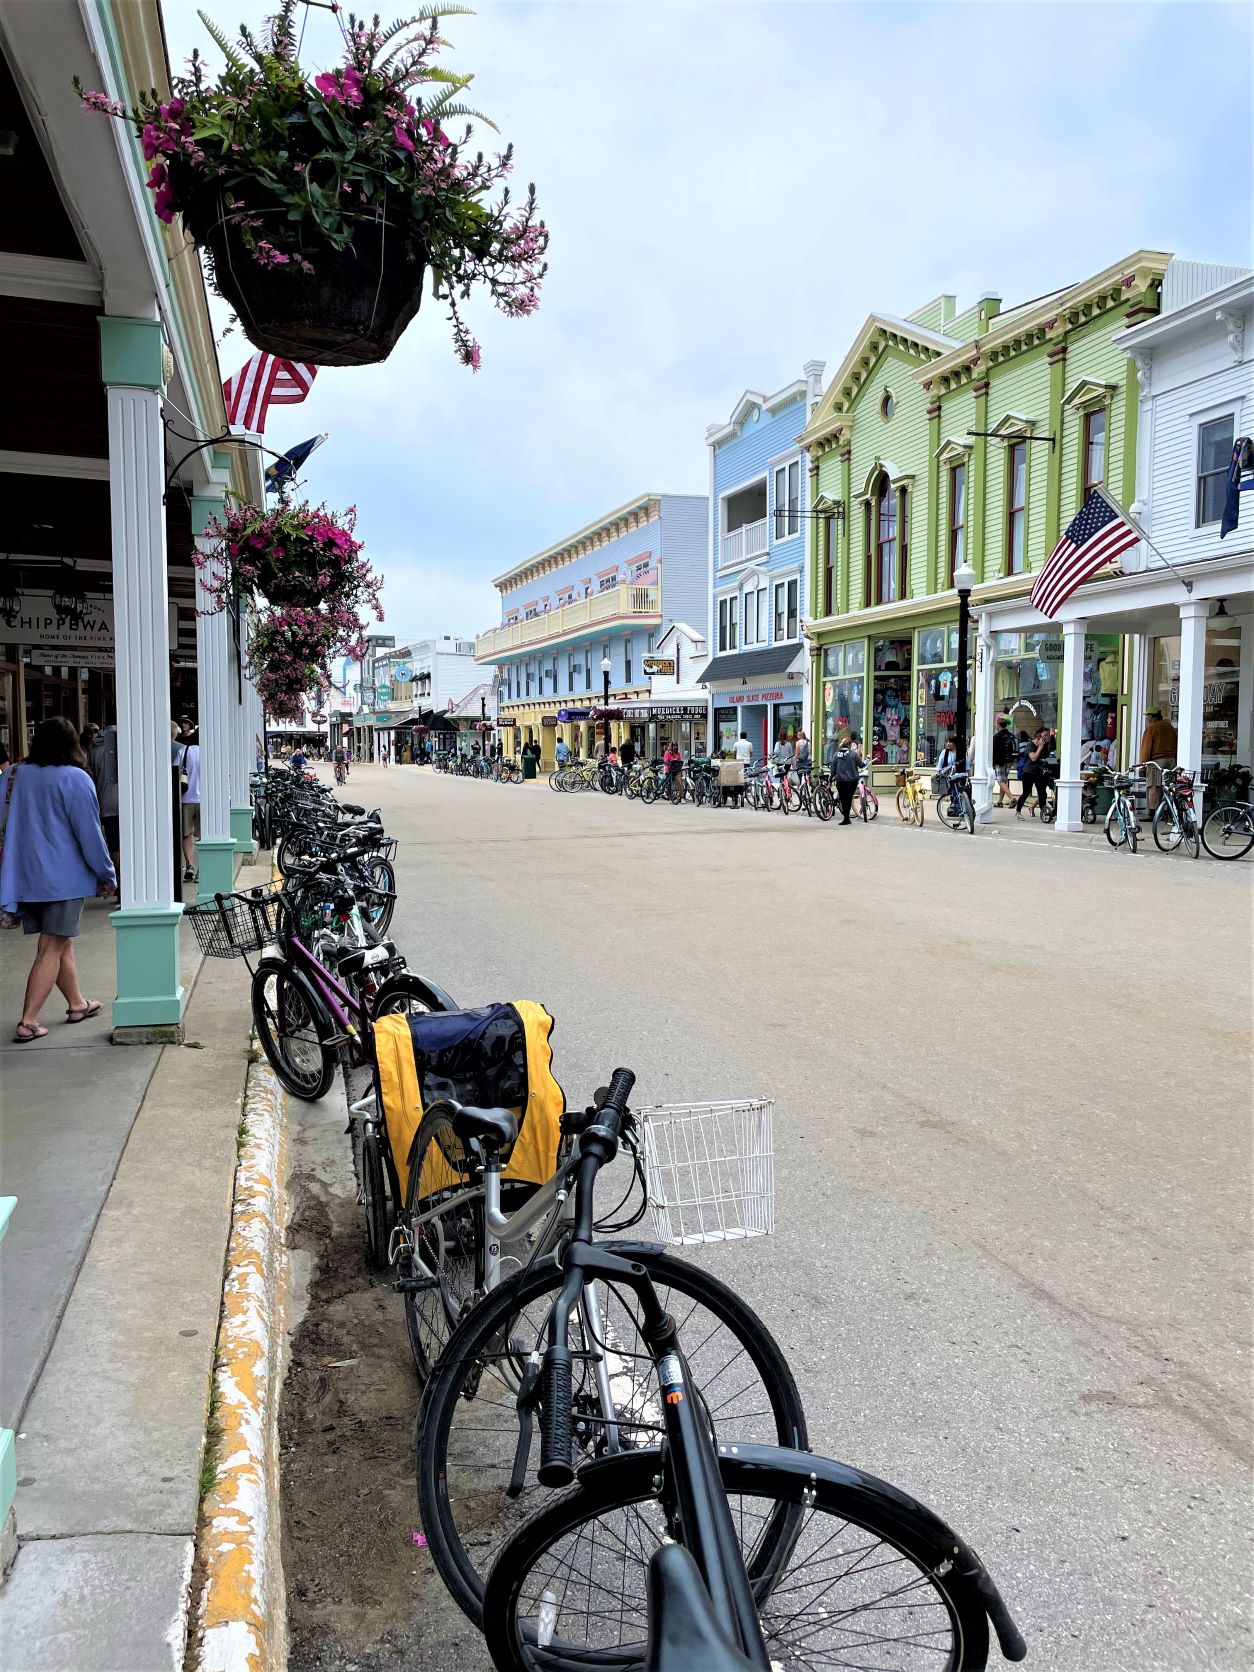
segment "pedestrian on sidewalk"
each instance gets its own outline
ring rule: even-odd
[[[0,835],[0,908],[15,916],[20,913],[25,934],[39,936],[27,983],[22,1016],[13,1036],[16,1043],[28,1043],[47,1035],[38,1018],[55,984],[67,1000],[66,1022],[78,1023],[101,1013],[101,1003],[84,997],[79,984],[73,946],[87,894],[107,897],[116,890],[116,877],[101,830],[96,794],[74,726],[63,716],[46,719],[36,728],[27,759],[5,774],[3,825]]]
[[[193,730],[185,736],[181,749],[180,768],[187,781],[181,797],[181,829],[185,868],[183,881],[198,883],[198,872],[196,843],[201,835],[201,771],[198,732]]]
[[[741,764],[747,766],[752,763],[753,755],[753,749],[746,733],[742,731],[734,747],[734,759]]]
[[[858,732],[852,731],[845,740],[837,743],[832,766],[833,779],[842,815],[840,823],[850,825],[853,797],[864,762]]]
[[[120,788],[119,739],[115,713],[109,712],[105,726],[96,739],[87,757],[87,767],[96,790],[101,826],[116,876],[120,879]]]
[[[1049,775],[1044,763],[1049,750],[1050,736],[1047,727],[1040,727],[1035,734],[1025,759],[1021,760],[1019,771],[1021,786],[1021,793],[1015,805],[1016,818],[1022,819],[1024,805],[1035,786],[1038,800],[1038,811],[1043,817],[1047,810],[1047,791]]]
[[[1165,767],[1174,767],[1177,761],[1178,735],[1175,727],[1164,718],[1160,707],[1148,709],[1140,748],[1139,763],[1145,767],[1145,778],[1147,786],[1147,810],[1151,818],[1161,799],[1162,772]]]
[[[812,769],[812,759],[811,746],[805,731],[798,732],[795,748],[794,759],[795,770],[800,774],[809,774]]]
[[[1002,714],[998,718],[992,745],[992,767],[997,797],[994,806],[1001,807],[1010,799],[1009,783],[1010,769],[1016,753],[1015,739],[1010,729],[1008,715]]]

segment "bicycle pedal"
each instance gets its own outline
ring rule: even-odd
[[[439,1287],[439,1278],[428,1278],[404,1277],[395,1279],[392,1286],[395,1292],[402,1293],[417,1293],[426,1292]]]

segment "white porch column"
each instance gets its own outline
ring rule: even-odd
[[[1084,828],[1081,813],[1081,777],[1080,773],[1086,619],[1064,621],[1062,625],[1063,655],[1061,686],[1061,719],[1063,734],[1060,743],[1060,775],[1057,787],[1057,830],[1079,832]]]
[[[229,690],[230,654],[228,614],[216,606],[199,569],[196,577],[198,701],[201,769],[201,837],[198,843],[199,898],[211,898],[215,892],[230,892],[233,882],[235,844],[231,834],[229,704],[234,692]],[[211,542],[204,532],[211,518],[222,513],[225,497],[206,494],[191,499],[192,526],[198,550],[206,552]]]
[[[170,720],[170,660],[164,493],[164,434],[161,421],[163,334],[154,307],[153,319],[105,317],[100,320],[102,377],[107,394],[114,611],[116,626],[116,682],[119,737],[121,900],[112,918],[116,931],[117,995],[112,1009],[116,1040],[133,1041],[180,1036],[185,995],[179,978],[179,926],[183,906],[174,889],[174,806]]]
[[[232,648],[228,701],[230,720],[229,745],[230,826],[236,852],[250,858],[254,850],[249,776],[251,756],[249,726],[248,684]],[[248,607],[242,604],[240,614],[240,656],[246,664],[249,623]]]
[[[1204,682],[1206,625],[1211,601],[1190,598],[1179,605],[1181,641],[1180,653],[1177,764],[1196,774],[1200,772],[1202,747],[1203,689]]]
[[[995,724],[995,700],[993,670],[993,636],[986,623],[986,615],[981,612],[976,635],[974,709],[976,743],[972,789],[977,821],[981,823],[993,823],[992,805],[991,762],[992,737]]]

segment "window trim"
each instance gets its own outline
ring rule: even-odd
[[[947,481],[947,567],[946,588],[953,588],[957,562],[955,535],[962,534],[963,554],[965,558],[969,479],[967,473],[968,460],[954,460],[949,466]],[[954,515],[955,496],[954,489],[955,476],[960,470],[963,474],[962,522],[955,522]]]
[[[1029,449],[1026,439],[1009,440],[1006,450],[1005,479],[1005,576],[1010,577],[1028,573],[1028,511],[1030,496],[1029,467]],[[1018,507],[1013,503],[1014,455],[1021,448],[1023,455],[1023,502]],[[1022,544],[1021,567],[1013,568],[1014,556],[1013,529],[1015,515],[1021,516],[1023,537]]]
[[[1192,415],[1194,435],[1192,478],[1193,482],[1191,535],[1209,535],[1219,527],[1223,515],[1207,522],[1200,522],[1203,473],[1201,469],[1201,431],[1209,425],[1227,420],[1231,427],[1232,445],[1238,432],[1238,402],[1226,402]],[[1219,473],[1211,470],[1205,476],[1212,476]],[[1223,467],[1225,476],[1229,466],[1227,462]]]
[[[1109,404],[1103,402],[1095,402],[1081,411],[1080,458],[1080,482],[1079,505],[1083,505],[1094,486],[1106,487],[1108,477],[1110,450],[1111,420]],[[1104,421],[1102,474],[1100,479],[1089,480],[1090,431],[1093,419],[1099,415]]]
[[[769,624],[772,644],[794,644],[801,640],[801,571],[797,570],[772,574],[768,602]],[[784,625],[786,630],[788,623],[788,587],[796,586],[796,628],[794,634],[781,637],[777,631],[779,609],[777,598],[780,591],[784,591]]]
[[[799,537],[802,532],[804,487],[801,452],[790,452],[771,460],[768,469],[768,492],[770,496],[768,533],[771,546],[781,544]],[[794,469],[796,473],[796,510],[792,506],[790,479]],[[783,505],[781,510],[779,479],[783,476]]]
[[[881,470],[872,485],[872,491],[864,500],[864,532],[866,544],[864,580],[868,607],[883,605],[898,605],[907,602],[909,573],[908,564],[910,497],[911,482],[905,479],[894,483],[886,471]],[[894,497],[897,529],[895,563],[896,596],[889,598],[880,597],[880,579],[881,575],[879,526],[881,498],[890,494]]]

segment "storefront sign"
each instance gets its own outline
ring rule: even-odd
[[[541,717],[541,726],[545,728],[556,728],[558,721],[556,716],[545,715]]]
[[[519,723],[516,717],[510,716],[499,716],[497,723],[499,727],[517,727]]]
[[[114,667],[115,653],[113,645],[85,647],[59,640],[55,642],[35,644],[30,647],[29,660],[32,667],[69,667],[81,669],[105,669]],[[176,659],[179,666],[195,666],[194,658]]]
[[[0,638],[10,642],[47,646],[105,649],[112,651],[115,641],[113,600],[88,597],[83,600],[81,616],[77,625],[72,625],[69,618],[59,615],[53,605],[51,592],[26,591],[22,593],[18,610],[10,616],[0,617]],[[178,644],[178,605],[172,601],[168,604],[168,626],[171,647]]]
[[[643,671],[646,676],[674,676],[676,671],[676,663],[674,658],[645,657],[643,661]]]
[[[785,700],[785,692],[781,690],[763,691],[741,691],[718,692],[715,700],[726,705],[745,704],[752,705],[779,702]]]
[[[706,704],[658,704],[656,705],[632,705],[624,706],[621,712],[623,717],[634,720],[657,720],[705,719],[707,712]]]
[[[559,723],[567,723],[588,720],[591,716],[591,710],[587,708],[564,708],[558,710],[557,719]]]
[[[390,703],[392,699],[392,686],[388,683],[380,683],[375,688],[375,700],[379,703]]]

